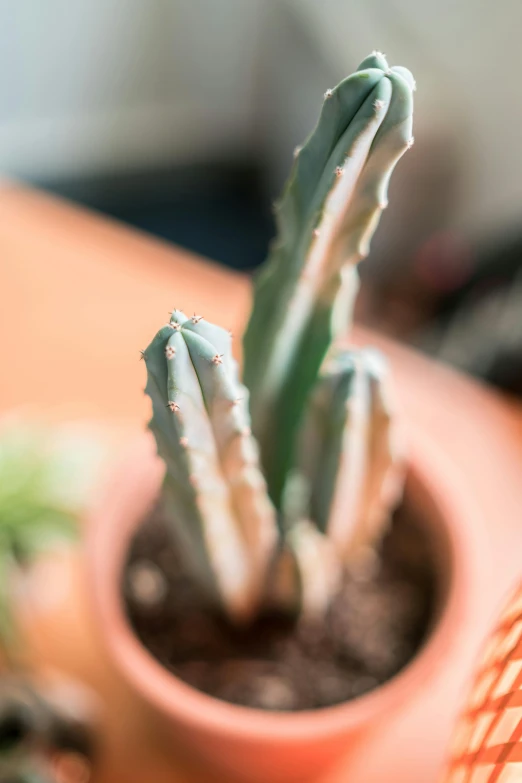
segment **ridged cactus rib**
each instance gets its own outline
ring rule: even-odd
[[[297,469],[299,476],[309,485],[309,512],[320,530],[326,534],[345,563],[355,562],[379,539],[402,490],[403,470],[400,447],[392,420],[393,407],[390,398],[386,365],[382,356],[374,350],[343,350],[328,363],[314,390],[303,426]]]
[[[271,497],[278,506],[295,445],[296,435],[306,401],[332,339],[349,325],[351,303],[357,289],[357,263],[367,254],[369,243],[387,199],[387,188],[393,168],[412,142],[413,78],[405,68],[389,69],[383,55],[374,54],[365,60],[358,71],[327,92],[317,127],[297,155],[290,178],[276,212],[278,233],[265,269],[256,284],[253,310],[245,337],[245,382],[250,390],[253,427],[260,444]]]
[[[237,368],[231,352],[231,339],[228,333],[196,316],[190,319],[179,311],[174,311],[169,324],[162,328],[144,353],[148,376],[146,391],[152,399],[153,415],[150,424],[166,466],[164,494],[172,530],[206,588],[235,621],[248,619],[257,610],[266,574],[277,539],[275,512],[267,495],[265,482],[258,466],[257,445],[250,431],[246,391],[237,380]]]

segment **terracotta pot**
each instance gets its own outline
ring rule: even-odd
[[[425,440],[415,439],[411,446],[412,457],[407,488],[408,501],[417,509],[430,537],[438,571],[438,609],[428,639],[413,661],[393,679],[373,692],[348,703],[330,708],[293,714],[270,713],[229,704],[199,692],[172,675],[155,660],[137,639],[126,617],[121,590],[122,573],[131,537],[157,498],[163,473],[163,465],[154,454],[152,440],[145,436],[136,445],[114,476],[88,525],[87,558],[91,591],[96,615],[106,645],[117,667],[137,694],[161,738],[166,752],[171,753],[173,769],[179,766],[180,748],[203,764],[199,772],[187,778],[207,783],[212,775],[245,783],[286,783],[318,780],[336,761],[353,753],[365,735],[416,699],[422,686],[431,680],[453,645],[458,643],[466,596],[469,591],[466,532],[473,523],[473,512],[463,504],[462,494],[457,491],[445,462],[439,459]]]

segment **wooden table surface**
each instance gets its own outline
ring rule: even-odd
[[[250,287],[246,279],[163,243],[90,213],[15,184],[0,185],[0,333],[2,337],[0,412],[21,405],[58,409],[63,416],[79,414],[140,427],[149,411],[143,394],[144,370],[138,353],[173,307],[203,314],[240,334],[250,306]],[[392,764],[399,765],[402,783],[433,783],[437,777],[444,748],[477,650],[507,589],[522,571],[522,408],[430,361],[381,339],[394,365],[401,407],[408,427],[422,427],[445,458],[452,463],[455,476],[480,512],[474,539],[473,563],[475,587],[459,647],[438,680],[391,725],[379,728],[362,749],[350,774],[350,783],[383,783]],[[152,755],[150,739],[139,738],[139,752],[131,747],[136,738],[120,736],[121,752],[136,753],[137,780],[188,782],[182,771],[167,770]],[[56,665],[68,664],[63,650],[87,644],[86,632],[73,617],[66,636],[47,639],[45,655]],[[328,783],[347,781],[341,769],[328,778]],[[122,683],[120,711],[127,697]],[[358,340],[369,337],[358,329]],[[78,665],[70,664],[71,671],[78,674]],[[95,668],[95,651],[89,660]]]

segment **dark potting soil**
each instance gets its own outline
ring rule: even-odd
[[[346,574],[339,594],[322,621],[299,623],[282,616],[263,616],[246,629],[233,628],[222,618],[205,607],[195,586],[182,570],[159,509],[143,523],[132,542],[123,579],[123,587],[129,619],[140,641],[166,668],[197,689],[229,702],[271,710],[296,711],[330,706],[357,697],[373,689],[399,672],[417,652],[427,633],[433,613],[435,590],[434,564],[427,537],[406,508],[399,510],[383,542],[378,565],[369,578]]]

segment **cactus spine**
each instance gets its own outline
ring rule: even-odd
[[[259,440],[270,493],[278,507],[294,450],[297,432],[307,399],[332,340],[348,326],[353,299],[357,290],[357,263],[367,255],[369,243],[387,200],[388,183],[395,164],[412,143],[413,78],[405,68],[389,68],[383,55],[375,53],[361,63],[358,71],[327,92],[317,127],[298,153],[288,182],[277,210],[278,235],[265,268],[256,285],[253,311],[245,337],[245,382],[250,391],[253,429]]]

